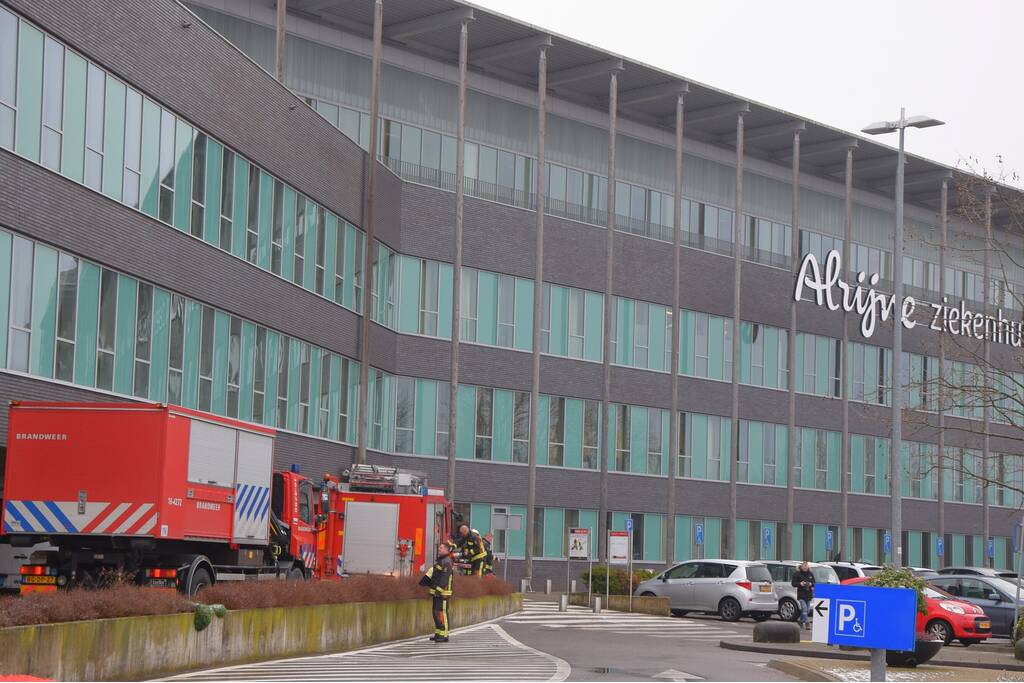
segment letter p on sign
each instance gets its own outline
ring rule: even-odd
[[[835,600],[836,616],[836,634],[853,637],[865,637],[864,627],[866,612],[866,602],[857,600]]]

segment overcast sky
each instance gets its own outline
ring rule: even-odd
[[[855,3],[824,0],[474,0],[481,6],[736,94],[850,131],[858,131],[872,121],[897,118],[901,104],[909,114],[925,114],[947,122],[945,126],[908,132],[907,150],[951,165],[964,164],[973,156],[987,172],[996,174],[1000,156],[1008,171],[1024,172],[1024,136],[1016,126],[1016,118],[1024,114],[1024,89],[1019,84],[1024,22],[1024,3],[1017,0],[861,0]],[[881,139],[895,146],[895,134]]]

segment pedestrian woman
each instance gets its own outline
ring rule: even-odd
[[[797,589],[797,597],[800,609],[799,622],[802,628],[806,630],[810,628],[808,618],[810,603],[814,594],[814,590],[815,580],[807,561],[802,561],[795,573],[791,581],[791,585]]]

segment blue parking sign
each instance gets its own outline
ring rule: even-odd
[[[630,517],[626,519],[625,524],[625,529],[628,533],[633,531],[633,521],[631,517]]]
[[[942,557],[944,554],[944,539],[941,537],[936,537],[936,552],[937,556]]]
[[[917,594],[913,589],[872,587],[859,585],[842,585],[820,584],[815,587],[815,608],[821,611],[827,610],[827,627],[827,643],[834,645],[844,645],[869,649],[874,648],[905,651],[914,649],[917,614]]]
[[[994,539],[990,537],[987,542],[987,557],[991,559],[994,558]]]
[[[831,551],[833,548],[833,543],[834,539],[832,530],[827,530],[825,540],[826,551]]]
[[[771,547],[772,543],[772,532],[771,527],[763,527],[762,539],[763,547],[767,548]]]
[[[892,554],[892,538],[890,532],[885,532],[883,538],[883,550],[885,554]]]
[[[696,523],[694,532],[695,540],[695,544],[701,547],[704,543],[704,525],[701,523]]]

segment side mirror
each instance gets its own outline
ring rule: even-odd
[[[986,599],[988,599],[997,602],[1002,602],[1002,597],[1000,593],[993,591],[987,592]]]
[[[668,581],[668,577],[667,573],[665,574],[663,574],[660,578],[663,583],[667,582]]]

